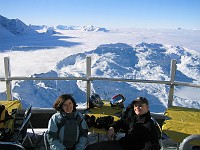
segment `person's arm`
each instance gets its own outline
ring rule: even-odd
[[[113,140],[115,135],[115,131],[113,127],[110,127],[108,130],[107,135],[109,140]]]
[[[117,132],[121,129],[125,131],[128,130],[128,126],[127,125],[123,119],[121,119],[119,120],[114,122],[114,123],[110,126],[114,128],[115,132]]]
[[[80,115],[82,119],[80,124],[79,129],[80,132],[78,141],[75,147],[75,150],[84,150],[87,142],[88,128],[87,124],[85,120],[82,115],[81,113]]]
[[[60,140],[58,138],[58,128],[56,120],[56,115],[53,115],[50,119],[48,124],[47,139],[51,148],[51,149],[56,150],[66,150],[66,148],[61,142],[60,144]]]
[[[109,140],[113,140],[116,132],[117,132],[121,129],[125,131],[127,130],[127,126],[124,121],[124,120],[121,119],[117,121],[112,124],[108,130],[107,135]]]

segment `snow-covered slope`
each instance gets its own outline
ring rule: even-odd
[[[33,34],[36,34],[37,32],[22,22],[21,20],[17,19],[9,19],[0,15],[0,36],[5,36],[9,35],[5,32],[1,32],[2,29],[6,30],[11,33],[15,35]]]
[[[115,78],[144,79],[151,80],[169,80],[170,74],[170,67],[171,59],[177,60],[177,64],[176,81],[189,82],[200,84],[200,45],[200,31],[196,30],[172,30],[138,29],[123,29],[109,30],[109,32],[94,32],[97,28],[93,26],[89,26],[85,28],[86,30],[82,31],[75,26],[70,26],[74,29],[68,29],[67,26],[51,27],[45,25],[40,27],[32,25],[28,26],[44,32],[39,34],[15,34],[0,24],[0,40],[0,56],[0,68],[4,67],[3,58],[9,56],[11,59],[11,76],[34,76],[38,77],[43,76],[48,77],[71,76],[80,77],[85,76],[86,68],[86,57],[91,55],[92,61],[92,76]],[[31,102],[34,107],[51,107],[57,96],[63,93],[73,93],[77,101],[83,104],[86,99],[85,93],[86,89],[86,83],[81,81],[12,81],[14,98],[22,100],[24,108]],[[169,86],[159,84],[146,84],[100,81],[92,81],[92,90],[100,95],[104,99],[109,99],[115,94],[122,93],[127,97],[126,105],[133,99],[138,96],[144,96],[149,99],[151,106],[151,111],[158,112],[163,112],[167,105]],[[175,105],[190,107],[200,108],[198,93],[200,92],[199,89],[179,86],[175,88]],[[0,99],[6,99],[5,88],[4,82],[0,83]],[[4,76],[4,70],[0,70],[0,77]],[[1,22],[9,21],[2,17]],[[50,34],[43,33],[50,29]]]
[[[98,77],[119,78],[137,79],[158,80],[169,80],[170,74],[170,64],[172,59],[176,59],[178,64],[176,81],[200,83],[200,79],[197,74],[200,74],[200,65],[196,62],[200,62],[200,58],[199,54],[191,53],[194,51],[187,50],[181,47],[171,47],[155,43],[147,44],[149,43],[142,43],[138,44],[133,47],[123,43],[118,43],[114,44],[109,44],[101,45],[94,50],[88,52],[75,54],[67,57],[57,63],[55,70],[40,74],[34,74],[35,77],[71,77],[85,77],[85,63],[87,55],[92,57],[92,76]],[[78,102],[83,103],[85,102],[86,93],[85,95],[86,87],[85,82],[79,81],[20,81],[15,83],[13,90],[16,99],[21,99],[24,105],[31,103],[36,107],[51,107],[53,102],[57,96],[63,93],[73,93]],[[109,99],[114,95],[118,93],[122,93],[127,97],[126,104],[128,104],[133,99],[138,96],[144,96],[149,99],[151,107],[151,111],[156,112],[163,112],[167,105],[169,86],[157,84],[143,84],[100,81],[92,81],[92,91],[98,93],[104,99]],[[193,107],[200,108],[200,104],[197,99],[187,101],[183,98],[176,96],[174,103],[181,106]],[[190,62],[186,64],[190,66],[190,71],[194,73],[189,76],[187,72],[188,68],[185,64],[188,59]],[[182,58],[188,58],[186,60]],[[179,90],[182,88],[178,87],[178,88]]]
[[[15,35],[8,30],[0,24],[0,39],[2,37],[3,38],[10,37],[14,37]]]

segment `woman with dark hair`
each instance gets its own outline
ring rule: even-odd
[[[48,124],[47,137],[50,147],[51,150],[81,150],[85,149],[86,143],[87,143],[88,127],[84,119],[82,114],[80,112],[76,111],[76,103],[73,97],[69,94],[65,94],[58,97],[53,106],[57,111],[50,119]]]

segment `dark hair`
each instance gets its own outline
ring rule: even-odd
[[[55,107],[55,110],[59,111],[63,111],[62,107],[64,102],[69,99],[72,101],[73,105],[73,112],[76,111],[76,105],[77,107],[75,99],[73,98],[71,94],[62,94],[64,95],[60,95],[56,100],[53,106],[54,109]]]

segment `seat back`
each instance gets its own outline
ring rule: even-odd
[[[17,124],[17,128],[16,128],[14,133],[11,139],[11,141],[15,141],[17,143],[23,144],[28,136],[27,133],[27,131],[29,124],[31,116],[31,106],[32,108],[31,104],[26,110],[23,117],[20,119],[17,120],[21,120],[23,121],[19,124]]]
[[[25,117],[27,118],[24,118],[23,122],[18,132],[17,139],[17,140],[19,143],[23,143],[24,142],[27,135],[27,131],[29,123],[31,116],[31,112]]]
[[[50,150],[50,146],[47,139],[47,130],[44,134],[44,142],[45,148],[46,150]]]
[[[199,150],[200,148],[199,144],[200,146],[200,134],[193,134],[191,135],[186,137],[181,143],[179,149],[182,150],[186,150],[191,149],[191,147],[195,150],[195,148],[194,148],[195,146],[197,150]],[[196,141],[196,143],[192,143],[193,144],[193,148],[192,145],[190,145],[192,141],[194,141],[192,142]],[[198,145],[196,145],[197,143],[198,141]]]
[[[26,110],[23,117],[19,118],[15,118],[16,120],[14,121],[19,120],[20,120],[20,123],[16,122],[18,123],[15,122],[15,127],[14,132],[11,137],[9,141],[11,142],[9,143],[14,143],[19,144],[25,146],[27,146],[24,144],[27,139],[29,141],[31,145],[27,145],[29,146],[32,146],[33,148],[33,144],[28,134],[27,135],[27,130],[30,122],[31,114],[31,107],[33,106],[29,106]]]
[[[162,138],[163,134],[162,133],[162,129],[158,122],[152,117],[151,116],[151,121],[152,119],[156,128],[158,139],[160,145],[160,149],[163,145],[162,144]]]
[[[29,105],[25,111],[24,114],[23,119],[25,120],[31,112],[32,110],[32,105]]]
[[[162,130],[158,122],[152,117],[151,116],[151,120],[153,120],[155,127],[156,125],[156,129],[158,136],[159,141],[162,137]]]

